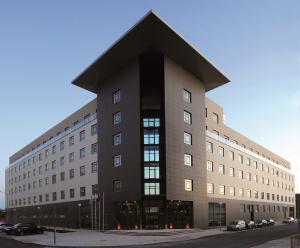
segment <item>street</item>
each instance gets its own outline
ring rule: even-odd
[[[242,231],[222,234],[218,235],[211,236],[204,238],[187,241],[163,243],[151,245],[135,246],[133,248],[140,248],[171,247],[179,247],[177,248],[185,247],[194,248],[198,247],[213,248],[217,247],[228,248],[235,248],[240,247],[244,248],[256,246],[275,239],[279,239],[287,237],[298,233],[298,228],[297,224],[291,224],[287,225],[279,225],[277,226],[259,229]],[[0,236],[0,248],[31,248],[46,247],[33,244],[23,243],[14,240],[2,233]]]

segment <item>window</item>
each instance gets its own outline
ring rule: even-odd
[[[121,90],[117,90],[117,91],[113,93],[113,104],[115,104],[121,101]]]
[[[224,148],[220,146],[219,149],[219,155],[222,157],[224,157]]]
[[[184,111],[184,122],[191,125],[192,123],[192,117],[191,113],[190,113],[186,111]]]
[[[188,154],[184,154],[184,164],[187,166],[192,166],[192,155]]]
[[[52,161],[52,169],[55,169],[56,167],[56,160]]]
[[[239,197],[243,197],[244,195],[244,191],[241,187],[239,190]]]
[[[45,150],[45,158],[48,158],[49,154],[49,150],[47,150],[49,149]]]
[[[241,169],[239,172],[239,178],[242,179],[243,179],[243,171]]]
[[[185,179],[185,191],[193,191],[193,181],[190,179]]]
[[[65,172],[61,172],[60,175],[60,180],[63,181],[65,180]]]
[[[91,126],[91,136],[93,136],[97,134],[97,124],[95,124]]]
[[[160,193],[160,183],[154,182],[148,182],[144,183],[144,194],[147,195],[159,195]]]
[[[246,158],[246,165],[250,166],[251,162],[250,163],[250,158]]]
[[[206,148],[207,152],[212,153],[213,153],[213,143],[207,141],[206,144]]]
[[[70,163],[74,161],[74,152],[70,153],[69,154],[69,161]]]
[[[56,184],[56,175],[52,175],[52,184]]]
[[[246,192],[246,196],[249,198],[251,198],[251,190],[247,189]]]
[[[42,154],[40,152],[39,157],[39,161],[42,161]],[[25,168],[24,165],[23,168]]]
[[[188,145],[192,145],[192,134],[185,132],[184,133],[184,143]]]
[[[146,127],[160,127],[160,119],[158,118],[144,118],[143,121],[143,126]]]
[[[207,171],[208,171],[212,172],[213,170],[213,162],[208,160],[207,161]]]
[[[146,146],[144,149],[144,161],[147,162],[158,162],[159,160],[159,147],[157,146]]]
[[[113,142],[114,146],[120,145],[121,143],[121,133],[118,133],[114,135],[113,138]]]
[[[45,180],[45,185],[48,185],[49,183],[49,177],[46,177]],[[23,186],[23,190],[26,190],[24,188]]]
[[[144,129],[144,144],[159,144],[159,130],[157,129]]]
[[[98,149],[98,147],[97,143],[95,143],[91,145],[91,154],[93,154],[97,153]]]
[[[80,151],[80,159],[84,158],[85,156],[85,148],[81,148]]]
[[[56,201],[57,199],[57,194],[58,193],[54,192],[52,194],[52,201]]]
[[[75,196],[75,190],[73,188],[69,190],[70,198],[74,198]]]
[[[70,136],[72,137],[69,137],[69,146],[75,145],[74,144],[74,136]]]
[[[184,89],[183,90],[183,100],[186,102],[191,103],[191,93],[188,91]]]
[[[209,194],[213,194],[214,192],[214,188],[212,183],[207,183],[207,193]]]
[[[96,195],[98,191],[98,184],[94,184],[93,186],[92,184],[92,195]]]
[[[248,173],[247,171],[246,175],[246,179],[249,181],[251,181],[251,173]]]
[[[86,140],[85,139],[85,130],[83,130],[82,132],[81,130],[79,137],[80,137],[80,141]]]
[[[85,174],[85,166],[83,165],[84,166],[80,166],[80,176],[84,176]]]
[[[97,162],[93,162],[91,165],[91,167],[92,173],[96,173],[98,169],[98,165]]]
[[[229,176],[234,177],[234,169],[235,168],[231,167],[229,169]]]
[[[114,180],[113,183],[113,192],[121,192],[122,187],[121,182],[120,180]]]
[[[42,187],[42,179],[39,179],[39,187]]]
[[[242,163],[243,163],[243,156],[239,154],[238,159],[239,162]]]
[[[52,146],[52,154],[55,154],[56,152],[56,145]]]
[[[61,157],[60,158],[60,166],[64,165],[64,156],[63,156]]]
[[[84,187],[80,187],[80,197],[84,197],[86,194],[86,188]]]
[[[213,114],[213,118],[212,116],[213,122],[216,122],[214,123],[219,124],[219,118],[218,114],[214,113]]]
[[[229,151],[229,158],[232,160],[234,160],[234,152],[233,151]]]
[[[225,195],[225,186],[223,185],[219,185],[219,194],[221,195]]]
[[[61,200],[64,200],[65,198],[65,191],[61,191],[60,193],[61,197]]]
[[[117,156],[116,154],[113,158],[113,163],[114,167],[117,167],[122,165],[122,157],[119,153]]]
[[[160,177],[160,171],[159,166],[145,166],[144,169],[144,179],[159,179]]]
[[[233,187],[229,187],[229,195],[231,196],[235,196],[235,188]]]
[[[60,144],[60,151],[64,150],[64,141],[61,141]]]
[[[72,179],[74,178],[74,169],[70,169],[69,172],[69,178]]]
[[[49,200],[49,194],[47,193],[45,194],[46,202],[50,201]]]
[[[114,114],[113,117],[113,124],[116,125],[120,123],[121,121],[121,112],[118,112]]]
[[[219,173],[223,175],[225,174],[224,165],[220,164],[219,167]]]

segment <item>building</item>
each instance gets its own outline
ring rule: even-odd
[[[300,194],[298,193],[299,194],[295,194],[296,208],[296,217],[299,221],[300,217]]]
[[[269,218],[280,219],[286,216],[294,215],[294,176],[291,172],[289,162],[226,126],[223,120],[223,109],[204,96],[206,92],[227,83],[228,79],[205,58],[156,15],[151,11],[71,83],[98,94],[97,98],[79,110],[11,157],[9,167],[6,171],[6,206],[10,220],[37,220],[50,225],[54,215],[62,226],[90,226],[92,221],[91,213],[97,214],[98,205],[91,204],[91,196],[98,192],[105,201],[105,224],[107,228],[172,228],[205,227],[224,224],[233,219],[240,218],[247,220],[259,218]],[[103,221],[103,213],[99,217]]]

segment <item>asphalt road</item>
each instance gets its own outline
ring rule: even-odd
[[[233,232],[229,234],[224,234],[212,236],[204,238],[187,241],[177,242],[164,243],[152,245],[134,246],[134,248],[148,248],[167,247],[184,248],[182,247],[195,248],[215,248],[219,247],[226,248],[246,248],[251,247],[262,244],[269,241],[276,239],[284,238],[298,233],[298,224],[290,224],[288,225],[282,225],[271,227],[259,229],[242,231],[237,232]],[[4,234],[0,234],[0,248],[38,248],[45,247],[37,245],[22,243],[14,240],[5,238]]]

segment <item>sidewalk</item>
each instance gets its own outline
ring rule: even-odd
[[[56,246],[74,246],[78,247],[89,246],[123,246],[142,245],[166,242],[171,242],[182,241],[200,238],[207,236],[218,235],[218,234],[231,233],[223,230],[217,229],[202,230],[202,229],[177,229],[172,230],[154,230],[118,231],[109,231],[105,233],[100,233],[95,231],[85,230],[77,230],[76,232],[64,233],[56,233]],[[14,239],[26,243],[33,243],[48,246],[53,246],[53,232],[46,232],[41,235],[17,236],[10,236]]]

